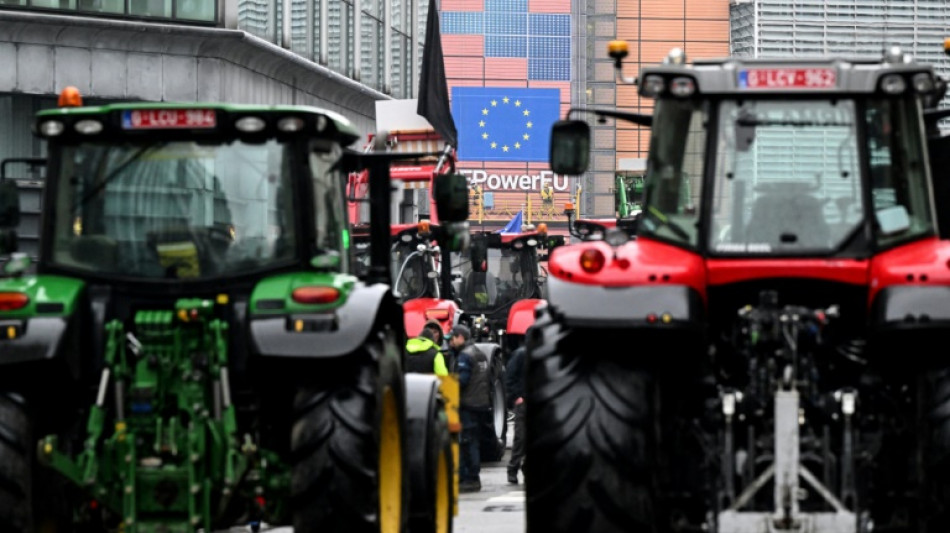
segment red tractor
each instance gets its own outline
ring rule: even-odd
[[[542,223],[537,228],[521,233],[497,233],[485,231],[472,231],[469,248],[458,258],[458,291],[462,309],[477,325],[474,335],[483,340],[500,344],[507,357],[514,348],[520,345],[527,330],[534,322],[536,309],[545,299],[547,272],[540,264],[546,260],[550,250],[564,244],[564,236],[548,234],[546,225]]]
[[[882,60],[725,58],[688,63],[677,49],[661,65],[642,69],[636,82],[641,97],[656,101],[652,116],[609,110],[588,112],[652,127],[641,217],[634,240],[623,231],[608,231],[603,239],[558,248],[549,261],[548,300],[527,336],[526,402],[527,408],[526,520],[528,532],[867,533],[873,531],[928,533],[950,531],[950,358],[941,352],[950,336],[950,243],[939,236],[922,108],[940,99],[946,87],[928,66],[915,63],[898,49],[890,49]],[[583,174],[589,162],[590,127],[572,111],[552,129],[551,162],[554,173]],[[614,41],[609,48],[618,68],[627,54],[626,43]]]

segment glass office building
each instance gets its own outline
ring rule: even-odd
[[[292,52],[397,99],[414,98],[417,92],[417,81],[422,54],[428,5],[427,0],[293,0],[289,2],[290,14],[286,22],[283,15],[284,6],[288,4],[282,0],[238,0],[237,28],[274,43],[289,48]]]

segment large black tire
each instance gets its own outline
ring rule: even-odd
[[[32,483],[31,470],[35,449],[32,426],[23,397],[16,393],[0,393],[0,531],[12,533],[29,533],[33,532],[32,507]]]
[[[650,468],[655,454],[652,436],[654,383],[650,375],[629,365],[635,360],[627,352],[604,349],[591,352],[590,345],[605,346],[603,332],[584,330],[572,331],[543,316],[529,332],[526,353],[526,448],[525,463],[526,519],[528,533],[636,532],[649,533],[658,531],[654,508],[655,482]]]
[[[292,427],[291,443],[293,463],[291,490],[295,533],[314,533],[324,531],[341,531],[365,533],[404,533],[408,517],[408,482],[404,382],[399,349],[390,338],[365,346],[362,353],[352,354],[315,374],[315,383],[299,391],[295,403],[296,421]]]
[[[932,374],[928,380],[928,393],[929,400],[926,406],[927,424],[930,436],[924,455],[927,497],[923,499],[925,503],[922,533],[950,532],[950,369],[944,369]]]
[[[410,482],[410,506],[409,529],[412,533],[449,533],[452,529],[454,498],[454,478],[452,444],[444,402],[438,392],[439,382],[433,375],[406,374],[407,412]]]
[[[505,387],[505,372],[503,359],[499,351],[490,355],[491,380],[490,385],[490,412],[485,415],[483,432],[481,432],[480,449],[480,462],[497,462],[503,459],[507,444],[507,397]]]

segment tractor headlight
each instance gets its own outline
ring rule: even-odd
[[[261,118],[256,116],[246,116],[236,120],[235,127],[239,130],[248,133],[254,133],[262,131],[266,125],[265,121]]]
[[[74,128],[79,134],[91,135],[99,133],[103,130],[103,126],[101,122],[96,120],[87,119],[81,120],[75,123]]]
[[[921,94],[928,94],[934,90],[934,80],[928,73],[917,73],[912,79],[912,83],[915,91]]]
[[[688,77],[678,77],[671,80],[670,91],[673,95],[679,97],[688,97],[694,94],[695,90],[695,83],[693,79]]]
[[[281,119],[277,123],[277,127],[279,131],[286,132],[294,132],[299,131],[303,128],[304,124],[303,118],[295,117],[286,117]]]
[[[907,89],[907,84],[903,76],[896,74],[888,74],[881,79],[880,86],[882,91],[887,94],[894,95],[903,93]]]
[[[56,120],[49,120],[40,124],[39,129],[40,133],[45,136],[49,137],[53,137],[62,134],[65,128],[63,122]]]
[[[654,98],[664,91],[666,86],[665,81],[662,76],[656,75],[646,75],[642,82],[641,94],[645,97]]]

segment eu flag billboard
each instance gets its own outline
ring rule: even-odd
[[[457,153],[460,161],[492,161],[547,162],[549,157],[550,129],[560,116],[560,90],[555,88],[464,87],[453,87],[452,92],[452,112],[458,131],[458,142]]]

